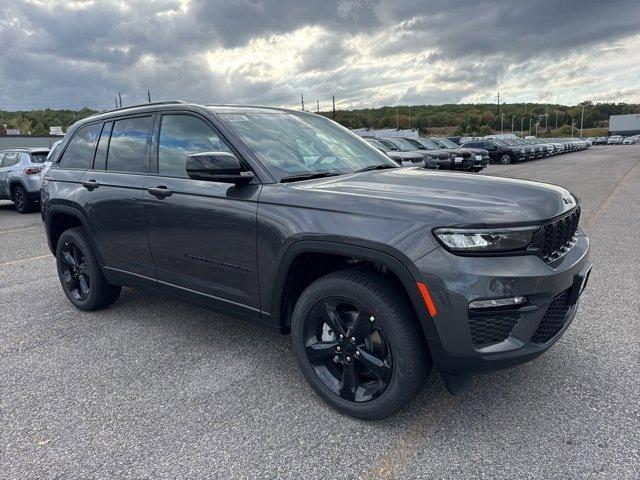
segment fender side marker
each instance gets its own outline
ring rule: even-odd
[[[426,285],[421,282],[416,282],[417,286],[429,313],[432,318],[436,316],[437,312],[437,309],[433,300]]]

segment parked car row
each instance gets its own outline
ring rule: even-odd
[[[464,142],[461,147],[464,149],[469,148],[477,148],[486,150],[491,160],[504,164],[509,164],[522,161],[536,159],[564,153],[586,149],[590,147],[591,143],[584,139],[560,138],[529,138],[523,139],[511,138],[505,139],[485,138]]]
[[[635,135],[625,137],[621,135],[613,135],[608,137],[606,136],[594,137],[589,139],[593,145],[625,145],[640,144],[640,133]]]
[[[37,208],[40,200],[40,191],[44,172],[50,164],[48,160],[49,148],[17,148],[0,151],[0,200],[9,200],[13,201],[19,213],[28,213]]]
[[[433,169],[454,170],[474,172],[479,172],[489,164],[489,154],[486,150],[478,149],[462,148],[445,138],[407,138],[393,137],[391,138],[366,138],[364,139],[403,166],[414,166],[418,165]]]

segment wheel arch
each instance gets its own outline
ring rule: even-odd
[[[89,226],[89,221],[81,210],[71,205],[48,205],[45,219],[46,231],[50,250],[55,255],[58,241],[63,232],[71,228],[78,227],[83,227],[101,266],[103,265],[103,261],[94,241]]]
[[[411,309],[414,313],[426,337],[437,338],[435,327],[416,285],[417,274],[411,272],[411,263],[408,259],[404,262],[400,260],[398,256],[369,246],[363,246],[330,241],[312,240],[301,240],[291,245],[282,256],[273,284],[273,296],[271,302],[271,310],[272,320],[284,333],[289,330],[291,314],[288,296],[288,286],[293,272],[295,274],[296,262],[306,255],[314,255],[330,257],[336,257],[353,262],[354,269],[359,262],[367,262],[391,273],[398,282],[397,287],[402,288],[401,294],[408,302]],[[336,270],[331,268],[326,273]]]

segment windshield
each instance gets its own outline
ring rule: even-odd
[[[453,142],[448,139],[444,138],[440,138],[436,139],[431,139],[446,148],[459,148],[459,146]]]
[[[388,138],[386,139],[389,143],[390,142],[396,146],[399,150],[404,151],[414,151],[418,149],[419,148],[413,145],[409,142],[403,139],[399,138]]]
[[[423,144],[426,149],[431,150],[436,150],[442,148],[442,144],[441,146],[437,141],[433,139],[429,139],[421,138],[420,141]]]
[[[372,139],[367,139],[365,140],[373,146],[386,152],[390,150],[387,146],[376,140]]]
[[[238,112],[220,114],[222,117],[278,181],[286,177],[327,173],[351,173],[366,167],[378,165],[398,166],[395,162],[367,142],[335,123],[321,116],[274,111],[275,112]]]

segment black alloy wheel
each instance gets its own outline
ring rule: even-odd
[[[64,231],[57,242],[56,251],[56,259],[58,275],[65,294],[73,305],[80,310],[91,311],[106,307],[114,303],[122,290],[120,286],[110,284],[105,278],[93,249],[91,241],[82,227],[75,227]]]
[[[508,154],[503,154],[500,158],[500,163],[505,164],[510,164],[512,163],[512,159],[510,155]]]
[[[85,260],[85,256],[77,245],[70,241],[65,241],[61,249],[62,271],[62,279],[64,287],[69,296],[79,301],[85,301],[90,294],[91,284],[91,276]]]
[[[303,375],[315,392],[332,407],[341,412],[357,418],[370,420],[384,418],[406,405],[420,390],[428,377],[432,364],[422,332],[409,304],[385,278],[372,272],[348,268],[329,273],[308,285],[297,300],[292,313],[291,330],[294,351]]]
[[[367,309],[351,300],[338,297],[330,297],[317,302],[309,312],[309,320],[305,327],[305,351],[310,364],[321,382],[331,391],[346,400],[356,402],[365,402],[376,398],[385,391],[391,379],[393,367],[391,351],[388,345],[388,340],[381,325]]]

